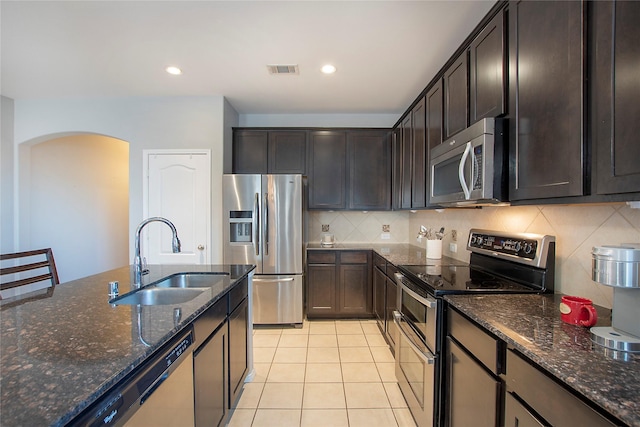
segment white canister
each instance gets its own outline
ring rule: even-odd
[[[426,257],[429,259],[442,259],[442,240],[436,239],[431,240],[426,240]]]

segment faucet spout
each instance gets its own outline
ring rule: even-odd
[[[142,275],[146,272],[143,268],[140,247],[140,237],[142,229],[148,224],[152,222],[160,222],[164,223],[170,227],[173,236],[172,241],[172,249],[173,253],[177,253],[181,252],[181,244],[177,234],[176,228],[172,222],[165,218],[161,217],[150,217],[150,218],[143,220],[138,226],[135,232],[135,245],[134,268],[134,284],[137,289],[141,286],[142,279]]]

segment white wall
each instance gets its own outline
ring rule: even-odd
[[[0,253],[10,253],[15,251],[13,234],[14,228],[13,212],[14,200],[14,155],[15,151],[14,146],[14,103],[12,99],[0,95],[0,187]]]
[[[136,227],[142,219],[142,149],[209,148],[212,152],[212,181],[213,201],[221,188],[223,166],[224,114],[224,98],[220,96],[206,97],[162,97],[91,99],[15,100],[15,143],[20,146],[21,158],[19,168],[27,168],[21,156],[28,157],[23,148],[53,137],[79,132],[100,134],[127,141],[130,147],[129,186],[129,253],[133,254],[133,235]],[[213,227],[212,263],[222,263],[222,238],[219,227]],[[213,202],[212,207],[212,223],[222,224],[222,206]],[[19,219],[27,219],[29,208],[21,195]],[[20,246],[29,246],[21,224],[17,224],[20,229]]]
[[[96,135],[83,134],[50,140],[33,146],[31,152],[29,204],[30,248],[45,248],[50,246],[53,250],[60,281],[65,282],[128,264],[128,230],[129,144],[117,139]]]
[[[241,114],[239,118],[239,126],[242,127],[366,127],[370,127],[391,128],[399,118],[400,114]]]

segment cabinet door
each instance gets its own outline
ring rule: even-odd
[[[583,26],[583,3],[578,1],[514,1],[509,4],[509,32],[510,136],[509,140],[510,170],[510,200],[576,196],[583,195]]]
[[[307,316],[321,316],[334,315],[337,313],[336,306],[336,265],[308,265],[307,270]]]
[[[264,174],[268,173],[268,135],[267,131],[235,131],[232,151],[233,161],[233,173],[260,174]]]
[[[412,137],[412,114],[408,114],[403,120],[401,126],[401,132],[400,137],[402,165],[400,186],[401,192],[400,199],[400,205],[401,209],[411,209],[412,177],[413,173],[412,166],[412,145],[411,141]]]
[[[373,292],[374,304],[373,302],[374,314],[382,328],[384,331],[385,323],[385,316],[386,294],[386,277],[384,273],[378,268],[374,268],[373,279]]]
[[[466,128],[468,124],[468,67],[467,54],[465,50],[444,73],[444,140],[458,132]]]
[[[448,336],[447,343],[448,396],[446,400],[448,405],[447,420],[447,425],[453,427],[479,426],[497,427],[499,419],[498,415],[501,389],[500,382],[490,375]]]
[[[640,2],[630,1],[599,1],[593,3],[594,13],[594,37],[592,79],[593,98],[592,109],[593,138],[595,146],[596,194],[607,194],[640,192],[640,144],[637,139],[640,134],[640,102],[640,85],[637,66],[640,55],[640,25]]]
[[[228,394],[229,387],[228,378],[228,363],[227,359],[228,347],[227,325],[223,324],[194,354],[195,417],[195,427],[223,425],[229,407]]]
[[[392,351],[394,351],[397,338],[396,326],[394,322],[393,311],[397,309],[397,285],[394,280],[387,278],[386,281],[386,303],[385,312],[386,336],[392,348]]]
[[[341,315],[364,315],[372,313],[371,292],[371,283],[369,277],[370,264],[341,264],[339,268],[339,285],[338,289],[339,295],[339,311]]]
[[[315,131],[310,133],[309,148],[310,153],[309,164],[309,209],[346,209],[346,186],[347,148],[345,132],[327,131]]]
[[[392,159],[393,164],[392,171],[392,208],[395,210],[401,208],[402,192],[402,170],[403,172],[402,142],[401,138],[402,132],[402,128],[399,126],[392,130],[392,148],[393,152]]]
[[[542,427],[545,425],[540,421],[524,406],[513,397],[511,393],[506,393],[505,398],[505,418],[504,427]]]
[[[441,144],[443,140],[443,88],[442,79],[439,79],[428,91],[425,97],[426,105],[426,147],[427,153],[425,162],[426,164],[425,188],[426,194],[426,205],[430,206],[431,183],[430,150]]]
[[[391,154],[387,131],[349,131],[347,135],[348,156],[349,162],[348,209],[359,210],[389,210],[391,203]]]
[[[228,325],[229,333],[229,380],[230,384],[229,391],[229,400],[230,408],[234,406],[244,383],[248,368],[247,340],[248,322],[248,300],[245,298],[241,304],[229,315]]]
[[[505,68],[504,15],[501,10],[487,25],[472,42],[469,49],[470,99],[469,112],[471,125],[482,118],[502,116],[506,111],[505,106],[506,75]]]
[[[304,131],[270,131],[268,137],[268,173],[275,174],[306,174],[306,147],[307,133]]]
[[[423,97],[412,110],[412,165],[411,207],[415,209],[426,207],[426,194],[425,190],[427,163],[426,134],[426,111],[425,100]]]

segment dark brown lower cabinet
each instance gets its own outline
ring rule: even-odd
[[[307,317],[311,318],[348,317],[371,317],[373,313],[373,304],[371,280],[371,251],[351,251],[313,250],[307,252]]]
[[[238,398],[244,382],[248,369],[247,339],[248,327],[248,300],[246,297],[239,306],[235,308],[228,318],[229,338],[229,398],[230,406],[233,407]]]
[[[228,412],[228,349],[228,334],[226,322],[198,348],[194,354],[195,419],[195,427],[224,425]]]

